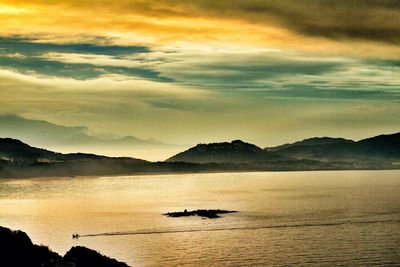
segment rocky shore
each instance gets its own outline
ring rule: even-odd
[[[209,219],[219,218],[220,216],[220,214],[233,213],[238,211],[232,211],[216,209],[217,210],[209,209],[210,210],[201,209],[190,211],[185,210],[181,212],[171,212],[163,214],[169,217],[180,217],[197,216],[205,218],[211,218]]]
[[[28,235],[22,231],[16,231],[0,226],[0,266],[17,267],[88,267],[94,266],[99,267],[128,267],[128,265],[124,263],[100,254],[100,253],[85,247],[79,246],[72,247],[64,256],[62,256],[52,251],[46,246],[33,244]]]

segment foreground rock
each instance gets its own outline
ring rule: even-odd
[[[51,251],[48,247],[41,245],[35,245],[24,231],[12,231],[11,229],[0,226],[0,266],[15,267],[58,267],[56,266],[87,267],[93,266],[100,267],[127,267],[128,265],[111,258],[104,256],[93,250],[83,247],[74,247],[69,250],[64,257],[62,257],[56,253]]]
[[[123,267],[128,266],[124,263],[118,262],[117,260],[104,256],[93,250],[81,246],[72,247],[65,255],[62,259],[70,262],[74,262],[76,265],[76,267],[83,266],[90,266],[105,267],[112,266],[119,267]]]
[[[238,211],[219,210],[221,209],[213,210],[208,210],[198,209],[200,210],[189,211],[185,210],[182,212],[173,212],[162,214],[170,217],[179,217],[198,216],[208,218],[220,218],[219,214],[233,213]]]

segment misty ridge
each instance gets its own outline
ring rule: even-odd
[[[255,145],[238,140],[230,142],[199,144],[164,161],[153,162],[129,157],[109,157],[92,154],[78,153],[64,154],[33,147],[16,139],[8,138],[0,138],[0,177],[25,177],[52,176],[57,177],[76,176],[148,174],[205,172],[267,171],[285,171],[375,169],[400,169],[400,132],[395,134],[381,135],[357,141],[340,138],[316,137],[293,143],[275,147],[261,148]]]
[[[36,147],[45,147],[57,151],[61,151],[66,153],[78,151],[83,151],[94,154],[106,154],[110,156],[121,156],[134,154],[140,157],[153,159],[163,159],[190,146],[187,145],[179,145],[166,143],[153,138],[143,139],[131,135],[127,136],[102,133],[96,133],[84,126],[67,126],[55,124],[44,120],[37,120],[25,118],[14,114],[4,114],[0,116],[0,137],[11,137],[22,141]]]

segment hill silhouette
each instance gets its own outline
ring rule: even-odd
[[[266,151],[274,152],[281,155],[297,159],[308,159],[328,161],[344,161],[353,162],[372,161],[395,162],[400,160],[400,133],[394,133],[396,134],[381,135],[357,141],[350,140],[339,138],[331,138],[327,137],[306,139],[302,141],[270,148],[265,148]]]
[[[79,153],[63,154],[50,151],[43,149],[32,147],[18,140],[9,138],[0,138],[0,177],[22,177],[45,176],[55,176],[94,175],[121,174],[126,173],[130,173],[136,170],[142,169],[142,166],[148,163],[147,161],[133,158],[125,158],[127,157],[115,158],[91,154]]]
[[[51,177],[84,176],[115,175],[144,174],[149,173],[175,173],[196,172],[213,171],[240,170],[242,166],[235,166],[230,164],[226,165],[183,163],[155,162],[151,162],[139,159],[126,157],[109,157],[92,154],[78,153],[64,154],[50,151],[43,149],[32,147],[18,140],[9,138],[0,138],[0,178],[17,177],[17,178],[30,177]]]
[[[13,177],[49,177],[117,175],[178,173],[244,171],[288,171],[321,170],[377,169],[400,169],[400,133],[386,135],[382,135],[356,141],[339,138],[312,138],[291,144],[270,148],[262,149],[254,145],[238,140],[220,143],[200,144],[176,155],[163,162],[151,162],[139,159],[126,157],[109,157],[92,154],[78,153],[64,154],[38,148],[32,147],[18,140],[9,138],[0,138],[0,178]]]
[[[239,163],[258,162],[272,160],[281,160],[287,158],[272,152],[266,151],[255,145],[244,142],[240,140],[236,140],[231,142],[214,143],[206,144],[199,144],[166,160],[168,162],[181,162],[204,163]]]

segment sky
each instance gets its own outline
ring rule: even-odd
[[[91,134],[101,136],[133,136],[144,139],[153,138],[167,143],[183,145],[240,139],[265,147],[295,141],[314,136],[344,137],[357,140],[382,133],[400,132],[400,2],[396,0],[282,0],[278,1],[258,0],[229,0],[225,1],[203,0],[118,0],[62,0],[0,0],[0,113],[35,120],[41,120],[68,127],[82,126],[90,130]]]

